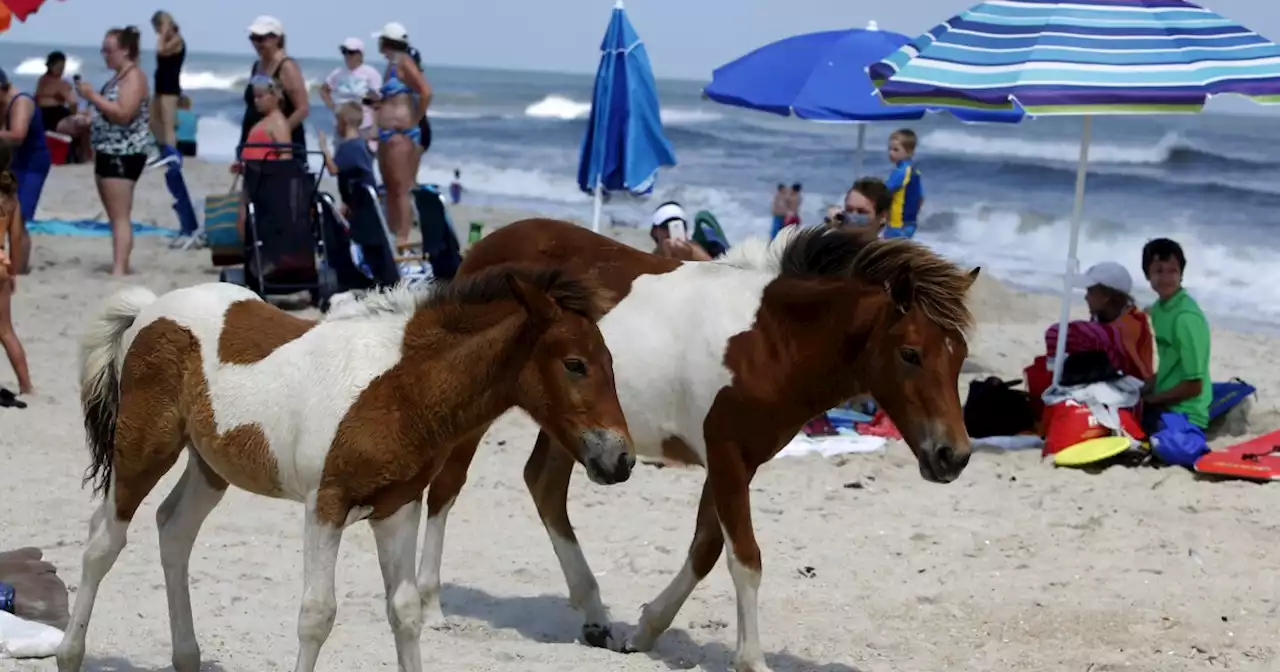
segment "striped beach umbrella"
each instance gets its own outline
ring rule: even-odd
[[[890,105],[946,105],[998,110],[1020,109],[1033,116],[1083,115],[1084,121],[1054,374],[1055,384],[1060,380],[1072,283],[1078,271],[1077,250],[1082,218],[1092,115],[1198,113],[1211,96],[1237,93],[1261,103],[1280,103],[1280,46],[1212,11],[1183,0],[992,0],[978,4],[932,29],[868,69],[882,99]]]

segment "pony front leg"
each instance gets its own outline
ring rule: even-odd
[[[599,585],[580,547],[567,512],[568,489],[575,463],[566,449],[553,443],[545,432],[540,432],[524,471],[524,479],[552,544],[569,589],[570,605],[584,613],[584,620],[581,633],[583,641],[590,646],[608,648],[612,643],[611,621],[608,611],[600,596]]]
[[[369,521],[375,540],[385,588],[387,615],[395,640],[400,672],[421,672],[422,664],[419,640],[423,623],[422,601],[416,586],[415,573],[416,537],[421,517],[421,499],[414,499],[385,519]]]
[[[298,626],[299,649],[294,672],[314,672],[320,651],[331,631],[336,615],[335,577],[337,560],[342,533],[346,523],[347,509],[331,500],[337,499],[322,493],[313,493],[307,500],[304,528],[303,589]]]
[[[669,584],[659,595],[644,606],[637,629],[623,646],[623,652],[649,651],[659,636],[669,628],[676,615],[696,587],[710,572],[719,558],[724,542],[719,520],[716,513],[712,489],[709,479],[705,481],[697,515],[696,527],[685,564]]]
[[[445,464],[431,482],[427,494],[427,519],[423,533],[422,554],[417,576],[417,587],[423,606],[424,623],[430,628],[447,628],[447,621],[443,613],[440,599],[441,583],[440,579],[445,529],[449,512],[465,482],[472,461],[484,435],[490,426],[486,425],[457,444],[450,452]]]
[[[728,566],[735,588],[737,607],[737,644],[733,668],[738,672],[771,672],[765,663],[759,639],[758,614],[758,594],[762,573],[761,553],[755,538],[750,509],[749,484],[757,467],[745,464],[738,450],[726,451],[709,459],[708,481],[712,489],[716,512],[725,540]]]

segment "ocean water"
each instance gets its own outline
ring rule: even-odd
[[[1151,299],[1140,274],[1140,249],[1147,239],[1167,235],[1181,241],[1189,257],[1187,284],[1209,313],[1238,325],[1280,331],[1280,228],[1280,146],[1276,112],[1260,114],[1098,118],[1095,122],[1080,259],[1085,266],[1108,258],[1125,264],[1134,276],[1139,299]],[[927,203],[918,238],[948,255],[1028,290],[1059,291],[1064,266],[1081,122],[1074,118],[1039,119],[1019,125],[965,125],[943,115],[908,124],[921,135],[917,159],[926,181]],[[435,140],[420,169],[420,180],[447,184],[459,168],[470,201],[491,205],[534,208],[554,214],[590,218],[593,203],[575,184],[579,150],[590,105],[592,78],[588,75],[431,67],[426,71],[437,93],[430,113]],[[815,223],[855,178],[856,126],[804,122],[721,106],[701,99],[702,82],[658,81],[664,122],[681,164],[663,173],[650,203],[613,202],[605,213],[619,223],[641,223],[661,200],[678,199],[689,209],[712,209],[732,239],[768,232],[771,195],[779,182],[804,184],[804,220]],[[199,115],[199,144],[202,157],[229,161],[234,154],[251,57],[192,53],[181,79]],[[44,46],[0,44],[0,65],[28,90],[43,71]],[[883,147],[895,125],[870,125],[865,173],[884,176],[889,168]],[[95,84],[105,82],[105,72],[95,49],[67,49],[73,70]],[[313,85],[339,64],[337,58],[298,61]],[[331,132],[333,123],[316,96],[308,130]],[[153,70],[151,55],[144,55],[144,69]]]

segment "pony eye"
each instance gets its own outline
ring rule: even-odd
[[[584,360],[577,358],[565,359],[563,363],[566,371],[576,376],[585,377],[588,372],[587,364]]]
[[[922,361],[919,351],[913,348],[903,348],[899,350],[899,355],[902,361],[913,366],[922,366]]]

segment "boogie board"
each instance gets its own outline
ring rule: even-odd
[[[1261,481],[1280,480],[1280,431],[1276,431],[1238,444],[1224,450],[1208,452],[1195,463],[1196,472]]]
[[[1072,467],[1090,465],[1119,455],[1130,449],[1135,443],[1131,438],[1119,436],[1110,436],[1086,440],[1061,450],[1054,455],[1054,463],[1058,466]]]

